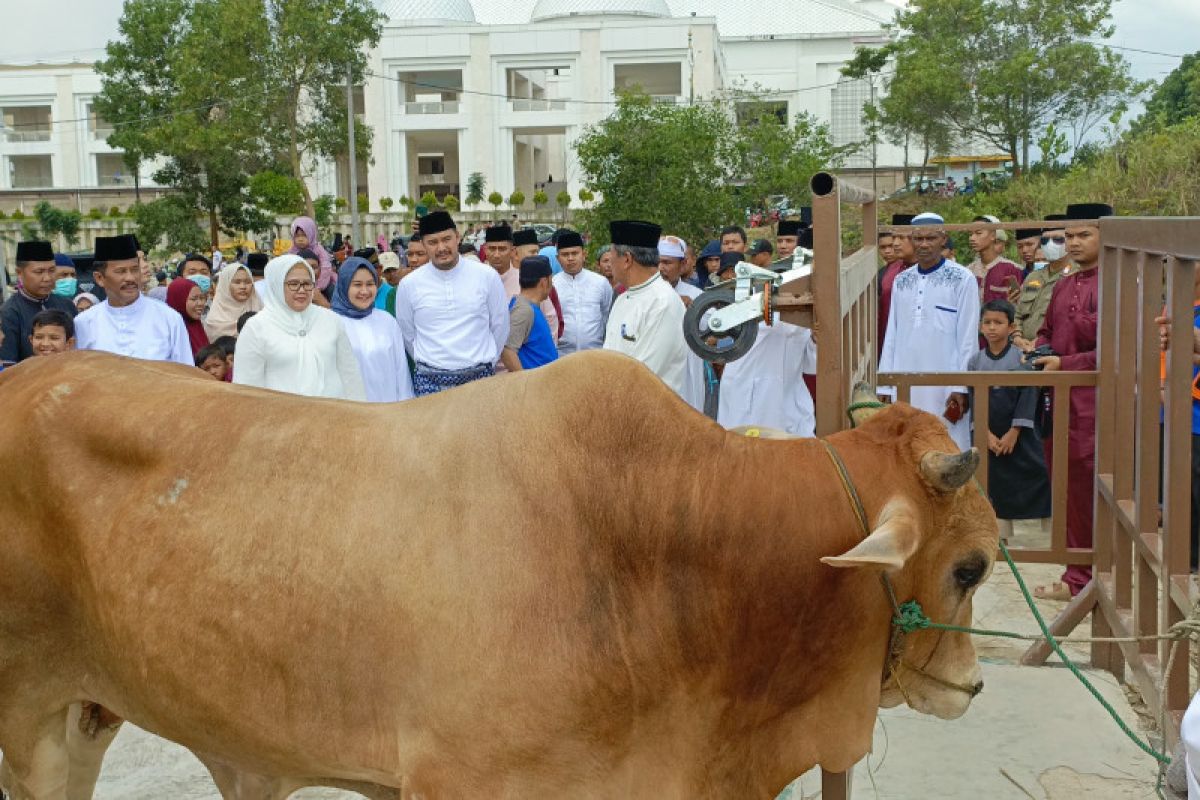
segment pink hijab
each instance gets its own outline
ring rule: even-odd
[[[311,218],[303,216],[295,218],[288,229],[294,235],[294,231],[301,230],[307,237],[309,242],[306,248],[318,256],[319,272],[316,281],[317,289],[323,291],[329,286],[335,274],[332,268],[332,261],[330,255],[323,247],[318,239],[316,222]],[[288,252],[294,254],[301,250],[293,244],[292,248]]]

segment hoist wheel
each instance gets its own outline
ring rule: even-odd
[[[758,330],[758,319],[753,319],[730,331],[714,332],[707,327],[706,313],[731,305],[735,302],[733,289],[706,290],[699,297],[695,298],[685,314],[684,323],[684,335],[689,348],[703,360],[711,362],[732,362],[744,356],[756,341]]]

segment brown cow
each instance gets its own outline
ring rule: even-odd
[[[865,540],[831,460],[816,440],[769,441],[737,436],[695,413],[640,364],[613,353],[582,353],[542,369],[475,383],[442,395],[390,406],[315,400],[221,384],[183,368],[88,352],[27,361],[0,376],[5,558],[0,574],[0,744],[16,798],[63,799],[68,778],[67,714],[71,703],[94,702],[202,755],[227,797],[280,797],[304,783],[343,786],[380,798],[767,798],[814,765],[844,771],[867,753],[878,706],[902,702],[949,719],[964,713],[979,672],[971,641],[963,634],[916,633],[903,639],[894,669],[887,666],[892,610],[878,574],[888,569],[900,601],[916,598],[936,621],[970,623],[972,590],[990,571],[998,534],[989,504],[967,481],[976,453],[946,457],[954,448],[941,422],[902,404],[831,440],[844,460],[874,532]],[[217,417],[165,435],[143,423],[158,408],[213,409]],[[341,475],[331,494],[313,476]]]

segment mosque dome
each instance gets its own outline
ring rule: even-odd
[[[379,4],[379,9],[390,21],[402,23],[437,22],[456,22],[473,24],[477,22],[470,0],[383,0]]]
[[[671,11],[665,0],[538,0],[531,14],[531,21],[535,22],[571,16],[621,15],[655,17],[672,17]]]

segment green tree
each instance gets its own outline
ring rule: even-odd
[[[1132,125],[1133,133],[1140,133],[1156,128],[1161,128],[1177,124],[1191,118],[1200,117],[1200,51],[1184,57],[1180,65],[1169,74],[1154,90],[1146,104],[1144,112]]]
[[[224,17],[225,36],[241,36],[227,28],[243,23],[253,36],[259,69],[255,77],[267,91],[261,102],[262,135],[276,155],[287,158],[294,177],[304,180],[316,155],[331,159],[347,154],[347,107],[345,90],[348,73],[354,85],[362,85],[367,69],[367,53],[379,42],[384,16],[367,0],[214,0],[217,4],[231,7]],[[363,161],[370,158],[373,131],[360,120],[355,121],[356,156]],[[306,206],[311,213],[313,203],[305,187]]]
[[[515,210],[522,206],[525,202],[526,198],[523,192],[519,190],[515,190],[509,197],[507,203]]]
[[[899,38],[885,49],[895,58],[895,72],[890,87],[917,88],[939,99],[935,107],[946,115],[939,120],[962,138],[989,143],[1009,155],[1018,174],[1029,167],[1031,146],[1048,123],[1056,119],[1078,118],[1080,127],[1092,126],[1120,108],[1139,88],[1122,56],[1094,41],[1112,36],[1110,0],[943,0],[916,0],[896,16]],[[1077,141],[1087,134],[1076,129]]]
[[[594,200],[594,194],[590,189],[584,188],[580,190],[578,195],[581,202],[586,205],[590,203]]]
[[[206,233],[198,224],[195,206],[190,206],[183,195],[172,194],[149,203],[138,204],[134,208],[134,214],[136,234],[145,247],[154,249],[161,244],[168,250],[186,252],[204,249],[208,243]]]
[[[324,194],[314,200],[314,208],[315,214],[314,219],[319,229],[327,228],[333,221],[333,217],[336,206],[334,195]]]
[[[646,219],[668,223],[671,232],[693,241],[707,238],[713,230],[742,216],[729,186],[735,179],[740,159],[735,127],[725,109],[715,102],[681,106],[653,104],[645,94],[625,94],[619,97],[616,109],[607,118],[586,128],[576,145],[581,170],[590,189],[603,198],[581,214],[582,226],[590,231],[596,243],[608,242],[608,222],[619,219]]]
[[[363,193],[359,193],[356,198],[358,213],[369,213],[369,198],[367,194]]]
[[[442,203],[447,210],[451,212],[455,212],[460,208],[460,203],[457,197],[452,194],[448,194],[442,199]]]
[[[439,204],[436,194],[433,190],[429,190],[422,195],[420,202],[423,205],[428,209],[435,209]]]
[[[390,211],[394,204],[393,198],[386,196],[379,198],[379,205],[382,211],[386,213]]]
[[[484,201],[484,193],[486,190],[486,180],[482,173],[478,172],[472,172],[468,178],[466,200],[466,204],[471,207],[477,206]]]
[[[571,194],[565,190],[561,190],[556,194],[555,201],[560,210],[560,214],[565,221],[566,217],[566,213],[572,199]]]
[[[255,174],[249,179],[248,190],[255,205],[260,208],[275,215],[298,215],[305,211],[303,190],[299,181],[292,177],[272,170],[267,170]]]
[[[794,205],[805,203],[810,196],[807,184],[814,173],[838,164],[844,152],[859,147],[855,144],[845,148],[834,147],[828,128],[808,113],[799,113],[791,124],[782,123],[774,112],[758,101],[742,102],[742,124],[735,139],[736,171],[745,179],[744,193],[755,205],[764,206],[767,196],[787,194]]]
[[[543,190],[539,189],[533,194],[533,201],[535,208],[539,208],[549,202],[548,196]]]
[[[487,198],[488,203],[492,205],[496,211],[503,204],[504,200],[503,196],[497,191],[492,191]]]
[[[398,202],[407,211],[411,211],[414,205],[412,198],[405,194],[400,197]]]
[[[47,201],[43,200],[35,204],[34,212],[43,235],[52,240],[56,236],[61,235],[69,248],[75,246],[79,240],[78,233],[82,220],[82,214],[76,210],[63,210],[55,208]]]

